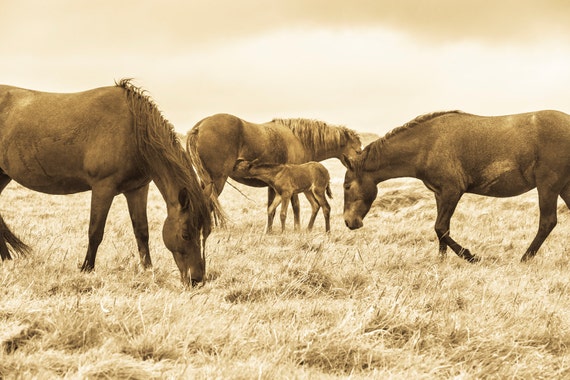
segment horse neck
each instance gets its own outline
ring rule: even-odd
[[[410,177],[416,177],[422,161],[422,157],[425,150],[426,139],[411,133],[403,132],[384,141],[378,141],[374,143],[377,144],[374,156],[369,152],[365,159],[364,166],[364,170],[374,172],[377,183],[391,178]]]
[[[254,167],[250,169],[250,173],[258,179],[271,185],[275,184],[275,177],[285,168],[281,165],[277,165],[273,166]]]
[[[179,200],[178,197],[182,188],[173,178],[167,175],[154,175],[153,180],[157,188],[161,194],[166,203],[167,207],[167,212],[169,213],[177,208],[179,204]]]
[[[343,146],[328,146],[316,148],[310,151],[311,161],[322,161],[331,158],[336,158],[340,159],[343,153]]]

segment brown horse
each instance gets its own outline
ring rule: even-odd
[[[320,121],[304,119],[278,119],[262,124],[254,124],[228,114],[218,114],[199,121],[188,134],[187,148],[197,166],[198,173],[207,188],[213,186],[211,193],[214,200],[221,193],[228,177],[248,186],[265,187],[266,183],[257,179],[245,178],[232,170],[238,157],[249,161],[257,159],[262,162],[299,164],[310,161],[320,161],[335,157],[339,159],[344,156],[352,158],[361,152],[361,142],[359,137],[354,131],[342,126],[333,126]],[[298,196],[294,195],[291,201],[294,213],[295,228],[299,229],[299,205]],[[275,213],[268,215],[266,231],[271,231]],[[268,207],[273,201],[276,193],[268,186]]]
[[[202,238],[204,244],[210,231],[211,218],[207,200],[192,169],[192,164],[176,136],[172,125],[165,120],[155,104],[145,92],[131,84],[130,80],[121,80],[116,86],[104,87],[78,93],[48,93],[0,85],[0,192],[12,179],[30,189],[49,194],[68,194],[92,190],[88,250],[80,270],[89,272],[94,269],[97,250],[103,236],[105,223],[113,198],[122,192],[126,198],[139,251],[142,268],[152,267],[148,246],[147,199],[149,181],[154,180],[166,203],[167,215],[163,229],[163,241],[172,254],[180,271],[183,284],[187,285],[202,281],[205,271],[205,261],[200,243]],[[17,252],[24,253],[28,249],[8,228],[0,217],[0,253],[3,260],[12,259],[6,242]]]
[[[312,161],[302,164],[271,164],[259,163],[258,160],[250,161],[238,159],[234,167],[234,172],[239,174],[246,178],[256,178],[268,184],[276,192],[276,197],[268,209],[268,214],[275,213],[276,208],[281,204],[281,212],[280,216],[282,231],[284,231],[288,205],[293,195],[303,193],[311,205],[312,211],[307,230],[312,230],[318,211],[322,206],[325,223],[325,231],[330,232],[330,206],[325,196],[333,197],[330,187],[330,176],[328,171],[321,163]]]
[[[368,145],[358,159],[345,159],[346,172],[344,186],[344,217],[346,225],[351,229],[362,228],[364,218],[377,195],[377,183],[394,177],[414,177],[422,180],[427,187],[435,193],[437,212],[435,229],[439,242],[439,249],[443,256],[448,246],[459,256],[471,262],[480,260],[452,239],[450,235],[450,219],[462,195],[466,192],[495,197],[507,197],[519,195],[536,187],[538,192],[540,215],[538,231],[521,260],[525,261],[533,258],[557,222],[557,199],[559,195],[570,208],[570,116],[559,111],[543,111],[505,116],[491,117],[478,116],[455,111],[434,113],[418,117],[409,123],[390,132],[384,137]]]

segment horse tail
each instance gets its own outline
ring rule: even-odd
[[[13,259],[6,245],[6,242],[17,254],[24,256],[30,252],[30,247],[24,243],[17,237],[13,234],[6,224],[2,217],[0,215],[0,235],[3,240],[0,244],[0,256],[2,260],[8,260]]]
[[[201,183],[203,189],[210,202],[210,209],[213,215],[216,225],[224,226],[227,217],[219,201],[218,195],[215,189],[210,175],[206,169],[200,156],[198,150],[198,146],[197,139],[198,141],[199,123],[188,132],[186,142],[186,150],[190,161]]]
[[[326,190],[325,188],[326,192],[326,194],[331,200],[333,197],[332,192],[330,187],[330,183],[327,183]]]

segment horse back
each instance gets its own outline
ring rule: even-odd
[[[134,171],[132,156],[136,154],[136,148],[131,141],[133,121],[126,102],[123,89],[116,87],[103,87],[79,93],[52,93],[29,90],[10,86],[0,86],[0,146],[2,150],[0,157],[0,167],[5,173],[18,182],[32,189],[50,193],[65,193],[89,190],[94,178],[108,176],[118,171]]]
[[[425,162],[431,173],[439,173],[462,183],[466,191],[484,195],[503,196],[517,195],[536,187],[535,171],[539,167],[549,167],[559,172],[568,171],[570,167],[570,115],[556,111],[539,111],[535,112],[512,115],[488,117],[465,114],[459,114],[435,119],[432,128],[432,142]]]

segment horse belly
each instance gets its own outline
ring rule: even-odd
[[[531,181],[523,176],[519,170],[512,170],[510,171],[506,171],[489,176],[483,177],[483,181],[476,185],[471,186],[466,192],[495,197],[510,197],[522,194],[534,188],[535,184]]]

